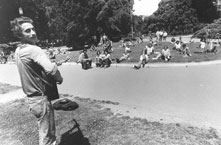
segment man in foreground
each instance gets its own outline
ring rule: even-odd
[[[20,39],[21,43],[17,48],[15,54],[15,58],[17,65],[21,81],[22,87],[24,92],[27,96],[27,101],[31,112],[36,118],[38,123],[39,131],[39,145],[56,145],[55,127],[54,110],[53,108],[48,94],[47,96],[46,89],[47,77],[51,77],[54,81],[60,84],[64,81],[58,69],[57,68],[56,64],[51,63],[51,62],[47,56],[41,48],[35,45],[37,41],[37,37],[33,24],[32,26],[33,21],[27,17],[21,17],[15,19],[11,22],[12,30],[15,36]]]

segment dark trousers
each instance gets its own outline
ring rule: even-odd
[[[93,60],[87,60],[85,61],[84,61],[80,64],[82,64],[82,69],[89,69],[91,67],[92,61]]]

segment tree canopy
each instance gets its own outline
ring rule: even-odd
[[[101,35],[106,34],[111,40],[116,41],[120,40],[122,36],[128,36],[131,31],[131,26],[133,26],[134,31],[139,35],[142,33],[147,33],[150,31],[154,32],[157,30],[165,30],[171,34],[189,34],[198,30],[207,24],[212,22],[219,17],[216,7],[213,4],[213,0],[161,0],[158,6],[158,10],[148,17],[134,16],[132,12],[134,0],[0,0],[0,43],[4,43],[17,40],[12,35],[10,28],[10,21],[19,16],[18,10],[20,6],[24,12],[23,16],[27,16],[33,19],[37,31],[38,37],[41,40],[50,39],[48,40],[62,39],[66,45],[71,46],[75,49],[81,49],[85,44],[98,43]]]
[[[213,0],[163,0],[159,3],[158,8],[159,9],[155,12],[149,17],[145,18],[144,23],[144,27],[143,31],[144,33],[148,33],[148,31],[154,31],[158,30],[163,29],[167,31],[172,34],[190,34],[203,27],[205,24],[210,23],[215,19],[217,19],[219,16],[215,6],[213,4]]]
[[[39,39],[61,39],[65,40],[68,46],[72,46],[77,48],[81,47],[86,43],[92,43],[93,38],[97,38],[96,41],[97,44],[102,34],[106,34],[111,40],[119,40],[122,35],[127,35],[130,31],[130,27],[132,22],[131,16],[131,12],[133,4],[133,0],[0,0],[0,14],[2,15],[0,18],[0,37],[5,39],[0,39],[1,42],[11,41],[15,39],[11,36],[10,29],[10,21],[19,16],[18,9],[21,6],[25,14],[22,15],[32,18],[36,27],[38,34]]]
[[[201,29],[195,32],[193,36],[194,37],[201,38],[203,37],[213,39],[220,39],[221,37],[221,19],[216,20],[214,23],[212,23],[207,25]]]

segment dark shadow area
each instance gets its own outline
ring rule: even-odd
[[[192,53],[199,54],[203,54],[205,52],[203,51],[196,51]]]
[[[73,119],[74,125],[72,128],[61,136],[61,140],[59,144],[60,145],[90,145],[89,140],[83,136],[82,132],[79,126],[79,125],[75,119]]]
[[[85,69],[83,70],[88,70],[94,68],[91,66]]]

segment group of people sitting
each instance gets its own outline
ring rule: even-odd
[[[133,66],[133,68],[138,69],[142,67],[145,67],[145,65],[149,60],[151,55],[153,55],[152,60],[156,60],[160,59],[166,61],[170,61],[172,57],[171,52],[171,51],[168,45],[163,46],[162,50],[160,52],[156,52],[154,46],[158,46],[156,42],[150,41],[141,51],[138,63],[137,64]],[[105,45],[101,51],[97,49],[96,54],[95,61],[96,67],[110,67],[110,66],[113,61],[113,59],[111,59],[111,54],[113,51],[112,45],[111,41],[106,41]],[[171,39],[172,46],[172,50],[175,50],[179,52],[185,57],[192,56],[190,52],[190,50],[186,43],[183,42],[181,37],[177,40],[174,38]],[[120,63],[122,62],[130,59],[131,49],[126,43],[122,43],[122,47],[124,48],[124,52],[120,58],[116,58],[116,63]],[[85,49],[80,54],[78,62],[82,62],[82,68],[86,68],[91,67],[92,59],[88,58],[88,56]],[[199,47],[203,49],[205,53],[212,52],[217,52],[216,46],[211,41],[207,43],[206,42],[205,40],[201,40],[200,45]]]
[[[145,64],[148,62],[150,55],[157,55],[151,59],[156,60],[160,58],[163,60],[168,61],[171,59],[171,55],[170,50],[168,46],[164,46],[161,52],[156,52],[154,47],[154,43],[152,42],[150,42],[145,48],[141,50],[141,52],[139,60],[137,64],[133,66],[133,68],[138,69],[142,67],[145,67]]]
[[[100,68],[104,67],[107,68],[108,66],[109,68],[112,62],[111,56],[109,52],[107,50],[103,50],[101,51],[97,51],[96,55],[95,60],[96,67],[102,67]]]
[[[173,43],[173,48],[171,49],[179,51],[183,56],[184,57],[192,56],[190,52],[189,47],[183,42],[181,37],[180,36],[179,40],[175,40],[173,37],[171,40],[172,45]]]
[[[110,67],[110,66],[112,62],[110,53],[106,52],[108,51],[102,50],[103,51],[98,50],[96,53],[95,60],[96,67],[106,67],[104,68]],[[79,58],[77,62],[77,63],[81,63],[82,67],[82,69],[88,69],[92,67],[92,59],[88,57],[87,52],[87,51],[85,48],[84,50],[80,52]]]
[[[112,44],[111,40],[107,39],[104,42],[104,46],[102,51],[98,50],[95,49],[96,53],[95,61],[96,67],[106,67],[104,68],[110,67],[110,66],[112,62],[110,55],[113,51]],[[87,49],[83,49],[85,50],[80,51],[80,53],[79,57],[77,61],[77,63],[81,63],[83,69],[87,69],[92,67],[92,60],[87,54]]]
[[[130,48],[131,47],[128,47],[124,42],[123,45],[124,50],[125,48],[124,52],[120,58],[116,58],[116,62],[119,63],[123,61],[131,59],[130,58],[130,53],[132,52]]]
[[[201,52],[207,53],[211,53],[209,52],[213,53],[216,53],[217,52],[217,48],[216,47],[212,41],[206,41],[206,37],[205,39],[204,37],[200,39],[200,41],[199,48],[203,51]]]

